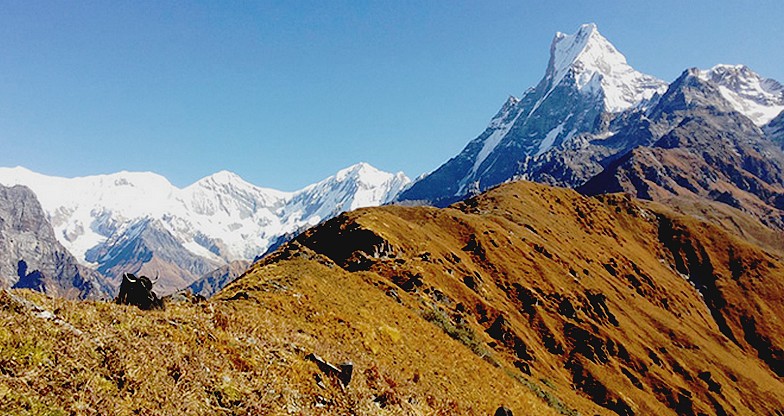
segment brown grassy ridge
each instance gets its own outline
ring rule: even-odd
[[[409,292],[417,301],[403,303],[424,314],[436,307],[441,317],[448,317],[446,333],[460,327],[478,335],[464,343],[482,356],[484,348],[504,368],[519,368],[519,373],[550,386],[568,407],[590,415],[600,409],[620,414],[759,414],[780,412],[784,407],[784,389],[782,385],[784,290],[782,253],[761,248],[712,225],[675,213],[660,205],[640,202],[620,195],[585,198],[572,191],[523,182],[502,186],[448,209],[388,207],[351,212],[303,234],[295,243],[326,255],[347,270],[372,274],[399,292]]]
[[[143,312],[134,308],[98,302],[71,302],[28,292],[9,292],[53,311],[68,326],[39,318],[10,295],[0,293],[0,413],[25,414],[490,414],[502,403],[519,414],[768,414],[784,409],[784,384],[777,370],[781,359],[784,307],[781,252],[767,250],[693,218],[618,195],[586,199],[575,192],[527,183],[508,184],[448,209],[385,207],[352,211],[311,230],[260,263],[208,302],[199,304],[173,303],[164,311]],[[336,364],[349,359],[355,364],[354,379],[345,391],[304,357],[313,352]]]
[[[375,296],[365,281],[344,271],[341,280],[335,280],[335,270],[314,261],[294,260],[284,268],[266,267],[234,287],[244,293],[233,300],[222,299],[202,304],[170,304],[166,311],[143,312],[135,308],[99,302],[73,302],[24,291],[0,293],[0,413],[10,414],[490,414],[501,404],[536,414],[556,414],[544,402],[500,370],[482,360],[440,330],[385,296]],[[345,390],[304,357],[312,351],[334,363],[350,359],[355,365],[354,378]],[[75,329],[37,317],[12,297],[28,299],[53,312]]]

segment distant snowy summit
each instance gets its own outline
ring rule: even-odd
[[[625,56],[600,34],[595,24],[582,24],[575,34],[556,33],[550,47],[550,56],[544,76],[536,86],[527,90],[520,98],[509,97],[484,131],[458,154],[432,172],[420,177],[397,198],[402,202],[426,203],[443,206],[507,181],[525,179],[561,186],[578,187],[602,171],[611,162],[637,146],[648,146],[669,128],[667,120],[651,121],[674,109],[659,101],[667,94],[676,93],[684,86],[676,82],[671,84],[637,71],[628,64]],[[781,114],[784,109],[784,87],[775,80],[765,79],[744,66],[719,65],[709,70],[692,70],[693,74],[718,92],[709,99],[719,106],[726,106],[746,117],[781,142]]]
[[[768,123],[784,111],[784,86],[775,80],[762,77],[744,65],[731,65],[719,64],[708,70],[699,70],[698,75],[701,79],[717,84],[722,95],[732,106],[735,110],[749,118],[758,126],[762,126]]]
[[[281,237],[330,218],[344,211],[384,204],[391,200],[411,182],[402,172],[395,174],[380,171],[364,162],[342,170],[321,181],[294,192],[285,192],[253,185],[232,172],[222,171],[204,178],[182,189],[175,187],[162,176],[148,172],[121,172],[113,174],[71,178],[45,176],[22,168],[0,168],[0,185],[25,185],[34,191],[54,228],[57,239],[81,262],[108,274],[116,274],[119,270],[144,271],[146,264],[158,264],[157,269],[175,268],[179,278],[172,286],[186,284],[214,268],[234,260],[251,260],[264,252]]]
[[[606,111],[614,113],[626,110],[648,100],[658,93],[663,93],[667,86],[666,82],[637,71],[627,64],[626,58],[605,38],[600,34],[595,24],[583,24],[575,34],[571,35],[557,32],[551,46],[550,61],[543,81],[547,86],[547,91],[542,99],[546,98],[564,81],[573,86],[582,94],[600,96]]]

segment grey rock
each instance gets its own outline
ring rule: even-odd
[[[0,185],[0,285],[7,287],[34,289],[48,294],[72,298],[109,298],[113,289],[99,273],[81,265],[75,259],[55,238],[53,229],[35,195],[29,188],[22,186],[7,187]]]

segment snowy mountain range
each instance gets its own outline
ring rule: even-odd
[[[162,176],[147,172],[126,172],[69,179],[42,175],[21,167],[0,169],[0,185],[25,185],[35,192],[55,231],[56,238],[84,265],[90,266],[115,279],[123,271],[161,274],[160,291],[167,292],[184,287],[203,275],[234,260],[251,260],[263,253],[282,236],[316,224],[341,212],[390,202],[410,181],[403,173],[392,174],[380,171],[363,162],[340,171],[324,180],[294,192],[286,192],[254,186],[233,173],[223,170],[182,189],[175,187]]]
[[[784,85],[763,77],[742,65],[719,65],[706,70],[690,68],[670,84],[632,69],[624,56],[591,24],[584,24],[572,35],[556,33],[550,48],[550,57],[543,79],[519,97],[509,97],[481,135],[468,143],[461,153],[413,183],[402,173],[385,173],[363,163],[342,170],[327,179],[291,193],[254,186],[229,171],[218,172],[180,190],[154,173],[127,172],[70,179],[41,175],[22,168],[0,168],[0,185],[25,185],[35,192],[59,242],[83,265],[95,268],[115,284],[123,271],[162,275],[158,288],[165,293],[184,288],[205,275],[210,278],[193,289],[210,294],[239,272],[227,266],[253,259],[309,227],[345,211],[392,202],[444,206],[507,181],[522,179],[575,188],[587,194],[625,191],[642,198],[660,200],[687,195],[723,203],[756,216],[762,223],[784,230]]]
[[[625,58],[598,30],[595,24],[584,24],[573,36],[557,32],[551,45],[549,62],[544,76],[537,86],[526,91],[520,98],[510,97],[480,136],[468,143],[462,152],[432,172],[420,178],[398,197],[401,202],[421,202],[442,206],[510,180],[525,179],[561,186],[578,187],[600,173],[611,163],[637,146],[648,146],[673,127],[666,122],[650,123],[654,117],[661,114],[662,108],[657,108],[660,98],[673,87],[654,77],[640,73],[629,66]],[[727,105],[765,131],[780,132],[780,128],[769,126],[784,109],[784,87],[775,80],[765,79],[744,66],[719,65],[708,70],[694,72],[696,76],[718,89],[715,100]]]

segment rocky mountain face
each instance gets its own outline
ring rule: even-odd
[[[648,114],[647,125],[656,126],[664,133],[649,145],[637,147],[609,165],[604,171],[587,182],[579,191],[592,195],[613,192],[629,192],[640,198],[664,201],[676,196],[690,194],[724,203],[756,216],[766,224],[784,230],[784,151],[756,125],[753,119],[737,111],[733,103],[722,98],[725,87],[716,83],[702,71],[693,69],[685,72],[673,84]],[[630,130],[619,133],[629,135],[639,131],[635,125]]]
[[[191,253],[158,221],[146,218],[133,223],[121,233],[112,235],[108,239],[89,250],[86,254],[86,261],[98,265],[98,271],[107,276],[112,276],[112,284],[119,286],[123,272],[131,272],[152,277],[159,277],[155,289],[157,293],[170,293],[184,288],[192,282],[218,267],[220,263]]]
[[[638,197],[660,199],[685,192],[725,203],[755,215],[767,224],[782,228],[780,200],[782,156],[782,121],[784,106],[784,87],[776,81],[764,78],[742,65],[719,65],[708,70],[690,69],[669,85],[628,68],[624,57],[590,25],[584,25],[574,36],[556,35],[547,71],[543,80],[520,99],[510,98],[480,137],[469,143],[463,152],[414,184],[398,198],[402,201],[418,201],[441,206],[507,181],[525,179],[559,186],[580,187],[590,194],[615,191],[634,192]],[[612,178],[620,165],[645,178],[630,178],[634,173],[619,173],[624,179]],[[623,165],[630,159],[646,159],[647,168]],[[666,192],[650,192],[644,181],[657,182]]]
[[[208,298],[212,297],[216,293],[230,283],[242,275],[250,266],[251,262],[244,260],[235,260],[208,273],[189,285],[187,288],[190,293]]]
[[[778,144],[784,150],[784,110],[780,115],[776,117],[767,124],[764,129],[770,140]]]
[[[754,245],[713,225],[674,212],[664,206],[617,194],[588,198],[570,190],[549,187],[528,182],[514,182],[445,209],[391,206],[360,210],[345,214],[309,230],[255,266],[249,273],[217,295],[221,299],[237,299],[244,293],[258,302],[296,283],[295,271],[284,281],[288,265],[307,260],[326,265],[318,280],[339,279],[335,269],[353,274],[373,285],[378,295],[416,312],[476,354],[515,377],[545,382],[543,389],[559,399],[566,414],[681,414],[772,414],[784,407],[784,325],[779,318],[784,312],[784,253]],[[735,210],[734,221],[754,221]],[[311,296],[305,288],[302,297]]]
[[[28,188],[21,186],[7,187],[0,185],[0,285],[4,287],[27,288],[62,297],[86,299],[90,298],[97,299],[110,297],[113,290],[100,274],[79,264],[73,256],[58,242],[43,210],[34,193]]]
[[[363,163],[342,170],[327,179],[294,192],[285,192],[253,186],[231,172],[219,172],[182,189],[174,187],[163,177],[150,173],[123,172],[115,174],[68,179],[44,176],[21,168],[0,168],[0,184],[24,184],[34,190],[55,230],[55,237],[85,265],[91,266],[118,281],[122,272],[142,273],[151,276],[160,275],[158,290],[163,294],[182,289],[216,268],[237,260],[251,260],[263,253],[273,244],[279,244],[282,238],[347,210],[389,202],[409,181],[402,173],[394,174],[382,172]]]
[[[666,89],[666,83],[653,77],[636,71],[628,65],[624,56],[599,33],[595,25],[586,23],[574,35],[556,34],[550,49],[550,58],[544,78],[520,98],[510,97],[482,134],[468,144],[460,154],[415,183],[398,198],[402,201],[422,201],[442,206],[516,177],[547,176],[546,182],[571,185],[580,184],[601,170],[598,160],[617,150],[587,156],[571,164],[574,169],[558,171],[547,165],[560,149],[584,148],[590,140],[600,140],[607,136],[628,118],[633,118]]]

